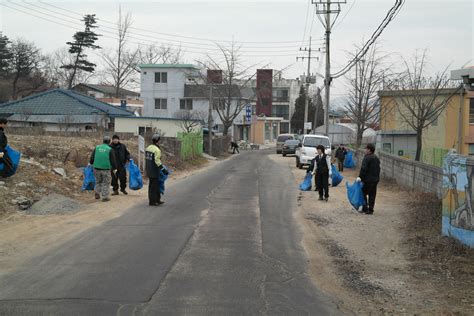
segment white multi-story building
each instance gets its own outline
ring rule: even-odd
[[[223,114],[222,107],[229,94],[227,90],[228,86],[217,83],[211,85],[207,84],[207,80],[200,73],[200,69],[193,65],[187,64],[153,64],[151,65],[140,65],[141,73],[141,97],[144,102],[144,108],[143,115],[151,117],[172,118],[178,117],[182,111],[191,111],[206,122],[208,117],[209,103],[210,93],[212,88],[214,104],[213,109],[213,129],[222,133],[223,125],[221,117]],[[251,89],[241,89],[237,85],[232,87],[231,92],[231,105],[229,113],[236,113],[234,109],[238,108],[237,117],[240,117],[244,110],[243,104],[251,97],[249,92]],[[232,136],[235,129],[230,127],[229,131]],[[248,92],[246,96],[242,95],[244,91]],[[219,107],[221,115],[217,112]]]
[[[257,87],[257,80],[253,80],[245,87],[238,83],[230,88],[222,83],[222,75],[221,71],[211,70],[207,72],[207,78],[201,74],[201,70],[192,64],[152,64],[150,65],[140,65],[141,73],[141,97],[144,103],[143,115],[151,117],[176,118],[183,110],[192,111],[205,121],[207,121],[209,106],[210,93],[212,88],[213,100],[213,129],[219,132],[223,132],[222,116],[228,116],[226,107],[229,94],[231,98],[230,116],[236,115],[229,133],[237,139],[248,139],[250,124],[245,117],[245,105],[252,105],[252,114],[263,115],[259,113],[256,99],[260,92]],[[281,73],[277,72],[275,76],[272,75],[272,83],[268,86],[272,89],[268,95],[271,110],[267,112],[267,117],[278,117],[283,119],[280,125],[280,132],[289,132],[291,117],[294,111],[294,105],[299,93],[300,81],[281,78]],[[214,82],[210,86],[208,82]],[[222,110],[224,105],[226,111]]]

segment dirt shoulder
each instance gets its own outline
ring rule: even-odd
[[[362,215],[352,210],[346,196],[345,181],[353,182],[356,176],[355,170],[348,170],[343,173],[345,179],[338,187],[330,188],[330,202],[317,201],[318,195],[315,191],[299,192],[298,203],[297,221],[303,233],[303,245],[308,255],[310,272],[314,282],[320,289],[339,300],[340,306],[347,312],[358,314],[470,314],[474,307],[474,251],[465,248],[446,238],[440,237],[440,227],[441,219],[433,215],[441,212],[437,200],[430,196],[404,191],[392,183],[382,182],[379,186],[374,216]],[[272,155],[272,159],[277,163],[290,169],[295,178],[295,186],[302,182],[306,171],[294,168],[294,158]]]
[[[95,202],[93,192],[84,192],[80,193],[80,200],[85,202],[81,210],[74,213],[59,215],[29,215],[19,211],[11,213],[1,218],[0,223],[0,276],[10,272],[29,259],[39,255],[73,238],[82,232],[109,220],[120,216],[131,209],[135,205],[147,200],[147,186],[138,191],[129,191],[129,195],[113,196],[110,202],[104,203],[100,201]],[[171,185],[176,181],[187,177],[212,167],[221,162],[217,161],[202,161],[190,163],[186,170],[172,173],[166,185]],[[75,187],[79,193],[81,187]]]

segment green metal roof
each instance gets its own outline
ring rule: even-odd
[[[119,107],[117,107],[71,90],[58,89],[55,89],[40,93],[15,101],[11,101],[6,103],[0,104],[0,115],[2,114],[44,115],[90,115],[105,114],[111,116],[132,116],[133,113]]]
[[[142,68],[184,68],[199,69],[198,67],[192,64],[140,64],[139,67]]]

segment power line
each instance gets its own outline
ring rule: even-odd
[[[306,34],[307,26],[308,22],[308,18],[310,5],[311,4],[310,0],[307,0],[308,5],[307,6],[306,12],[305,25],[302,39],[301,44],[302,47],[304,45],[304,41]]]
[[[52,15],[41,12],[36,10],[30,10],[35,13],[28,12],[18,8],[7,5],[4,3],[0,3],[4,7],[35,17],[39,19],[47,21],[54,24],[64,26],[73,29],[77,29],[77,25],[83,26],[82,24],[58,18],[57,16]],[[197,54],[206,55],[221,56],[219,48],[208,48],[204,49],[200,47],[199,48],[187,46],[182,45],[172,44],[174,49],[188,48],[197,49],[203,49],[203,51],[195,51],[186,49],[185,52]],[[261,55],[251,54],[247,54],[248,52],[253,53],[250,51],[238,51],[247,57],[287,57],[292,56],[294,57],[297,53],[295,52],[291,54],[273,54],[279,51],[274,51],[267,53],[264,51],[254,51],[254,53],[265,53]],[[158,43],[157,41],[144,40],[136,37],[129,36],[129,38],[140,40],[140,42],[130,41],[128,42],[141,46],[152,46]],[[112,32],[102,30],[103,34],[104,33],[112,34],[113,36],[106,35],[102,34],[102,37],[111,39],[116,40],[116,34]],[[52,20],[43,16],[42,15],[56,19],[56,20]],[[207,50],[216,51],[211,53]],[[33,13],[42,14],[40,16]],[[68,24],[61,23],[63,22],[70,23]],[[73,24],[76,26],[73,26],[69,24]],[[58,22],[59,19],[62,22]]]
[[[388,25],[399,13],[405,2],[405,0],[396,0],[395,3],[387,13],[384,19],[373,33],[370,39],[366,42],[362,48],[354,57],[354,58],[349,61],[346,66],[334,74],[333,73],[332,78],[337,78],[342,76],[351,70],[354,65],[362,58],[363,58],[372,45],[373,45],[384,30]]]
[[[222,50],[219,48],[214,47],[216,46],[208,47],[212,44],[196,43],[198,45],[203,45],[206,47],[199,47],[182,44],[190,43],[181,41],[176,43],[174,42],[163,42],[163,39],[157,38],[147,35],[136,34],[132,32],[129,32],[128,38],[133,39],[140,41],[150,42],[154,43],[160,42],[163,44],[178,46],[178,47],[192,49],[206,49],[212,51],[219,52]],[[33,12],[57,19],[64,22],[71,23],[82,26],[78,21],[73,18],[69,16],[69,18],[74,19],[74,21],[70,21],[58,16],[47,13],[34,9],[26,7],[20,4],[8,1],[10,5],[14,5],[21,8],[29,10]],[[270,53],[292,53],[295,51],[293,50],[246,50],[244,49],[239,51],[242,53],[261,53],[265,54]],[[109,29],[110,31],[101,29],[101,32],[110,34],[115,37],[118,30],[119,29],[106,26],[100,26],[103,28]],[[40,7],[38,8],[52,13],[57,14],[59,13]],[[141,37],[145,37],[149,39],[139,38]],[[30,5],[35,6],[34,3]]]
[[[184,38],[188,39],[204,41],[216,43],[217,42],[229,43],[230,44],[235,41],[230,40],[214,39],[208,38],[204,38],[192,36],[186,36],[180,35],[161,32],[152,31],[135,27],[130,28],[136,30],[145,32],[158,34],[175,38]],[[239,43],[258,44],[285,44],[292,43],[297,45],[300,41],[257,41],[259,42],[251,41],[239,41]],[[83,16],[83,14],[66,9],[57,6],[40,0],[39,2],[66,12],[72,13],[78,15]],[[115,22],[108,21],[106,20],[102,20],[104,23],[113,24],[115,25]]]

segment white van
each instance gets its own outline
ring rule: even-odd
[[[316,147],[319,145],[323,145],[326,150],[326,154],[331,155],[331,145],[330,140],[327,136],[321,135],[307,134],[309,135],[304,135],[301,144],[296,151],[296,166],[301,169],[306,165],[310,165],[311,161],[316,157],[317,152]]]

